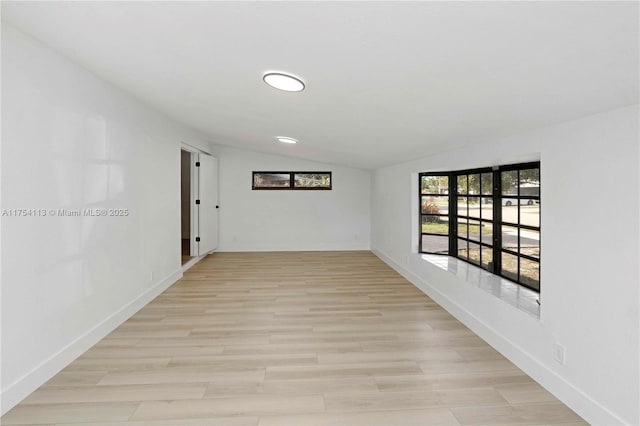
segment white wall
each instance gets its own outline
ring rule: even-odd
[[[370,172],[220,147],[220,250],[294,250],[369,249],[370,213],[373,247],[423,288],[593,423],[639,423],[638,260],[639,256],[638,133],[638,107],[630,107],[458,152],[451,152],[375,171],[370,209]],[[154,112],[45,47],[3,24],[2,42],[2,208],[72,209],[93,208],[126,208],[131,213],[126,217],[2,217],[2,398],[3,413],[180,276],[180,250],[179,143],[183,141],[207,150],[203,137]],[[467,168],[537,159],[542,160],[542,321],[536,321],[496,299],[480,296],[479,289],[445,286],[434,278],[438,273],[412,252],[415,193],[411,192],[413,172]],[[251,170],[332,170],[334,191],[251,191]],[[556,340],[567,347],[567,364],[563,367],[552,360],[552,345]]]
[[[219,146],[215,154],[219,158],[220,204],[220,228],[219,251],[283,251],[306,250],[370,250],[370,199],[371,175],[369,171],[306,161],[287,157],[270,155]],[[251,190],[252,171],[332,171],[333,189],[329,191]]]
[[[375,171],[373,179],[372,204],[372,248],[391,264],[590,422],[594,424],[640,424],[639,403],[639,258],[639,148],[638,109],[637,105],[463,150],[449,152]],[[541,159],[542,208],[541,321],[535,319],[475,287],[453,283],[442,278],[443,271],[425,262],[415,253],[417,196],[411,189],[417,187],[417,172],[461,169],[520,162]],[[555,362],[552,355],[554,341],[566,346],[566,366]]]
[[[114,208],[129,209],[128,217],[20,217],[2,217],[2,361],[2,413],[6,411],[98,340],[180,276],[180,145],[183,141],[207,150],[209,146],[199,135],[146,108],[133,99],[42,45],[2,23],[2,209],[51,209]]]

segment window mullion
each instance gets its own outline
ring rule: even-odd
[[[449,176],[449,246],[449,254],[456,256],[457,252],[457,182],[457,177],[454,173],[450,173]]]
[[[518,252],[517,261],[517,282],[521,283],[521,260],[520,256],[521,250],[521,231],[520,224],[522,223],[521,214],[521,188],[520,184],[521,180],[521,176],[520,175],[521,171],[519,168],[517,171],[517,179],[516,183],[517,187],[517,196],[518,194],[517,205],[518,210],[517,213],[517,221],[518,225],[517,230],[517,248]]]
[[[422,174],[418,174],[418,215],[419,219],[418,234],[418,252],[421,253],[423,252],[422,241],[423,238],[422,235],[423,230],[422,225],[423,221],[422,210]]]
[[[496,274],[501,274],[501,250],[502,246],[501,237],[501,222],[502,218],[501,199],[501,174],[498,167],[493,167],[493,187],[492,191],[493,207],[493,268],[492,272]]]

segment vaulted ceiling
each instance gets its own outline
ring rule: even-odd
[[[212,143],[364,168],[373,168],[493,139],[639,102],[638,2],[35,2],[3,2],[3,20],[34,36],[86,68],[167,115],[206,134]],[[270,70],[284,70],[303,77],[308,87],[301,93],[280,92],[264,84],[262,74]],[[301,140],[296,146],[274,142],[276,135],[285,135]]]

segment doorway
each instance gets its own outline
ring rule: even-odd
[[[185,150],[181,150],[181,262],[183,265],[193,258],[191,251],[192,243],[191,239],[192,235],[192,202],[191,204],[192,192],[192,153]]]
[[[180,187],[181,255],[181,263],[185,271],[201,258],[215,250],[218,244],[218,165],[217,158],[187,145],[183,144],[180,153],[180,175],[181,183]]]

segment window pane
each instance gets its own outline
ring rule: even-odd
[[[480,218],[480,197],[475,196],[473,197],[467,197],[468,209],[468,214],[471,218],[472,217]]]
[[[479,242],[480,240],[480,221],[473,220],[469,220],[468,228],[469,232],[469,234],[468,238]]]
[[[482,255],[482,267],[492,272],[493,270],[493,252],[492,248],[491,248],[483,246],[481,247]]]
[[[483,173],[481,176],[481,194],[486,195],[492,195],[493,184],[492,180],[493,178],[493,174],[491,173]]]
[[[493,245],[493,223],[482,221],[480,230],[481,236],[481,241],[484,243],[488,244]]]
[[[535,168],[531,169],[520,170],[520,195],[523,196],[531,195],[532,196],[539,196],[540,184],[540,179],[539,168]]]
[[[468,188],[469,194],[476,194],[476,195],[480,194],[480,175],[478,174],[470,174],[472,175],[468,175]]]
[[[294,188],[314,188],[331,189],[331,173],[294,173]]]
[[[521,201],[522,205],[520,205],[520,224],[538,227],[540,226],[540,205],[535,201],[531,199],[522,199]]]
[[[422,251],[426,253],[448,254],[449,238],[446,236],[422,235]]]
[[[458,239],[458,257],[460,257],[466,260],[468,256],[467,251],[467,241],[465,240]]]
[[[422,218],[422,232],[427,233],[431,233],[447,235],[449,231],[449,227],[448,218],[445,216],[423,215]]]
[[[457,228],[458,236],[460,237],[467,238],[468,232],[468,221],[467,219],[459,218],[458,216],[457,221]]]
[[[520,229],[520,253],[523,254],[538,258],[540,258],[540,235],[539,231],[533,231],[525,229]]]
[[[502,198],[502,221],[517,224],[518,222],[518,199],[514,198],[513,199],[507,198]]]
[[[440,214],[448,214],[449,212],[449,197],[446,195],[442,196],[435,196],[433,197],[433,201],[436,205],[438,208]]]
[[[481,200],[481,218],[489,220],[493,220],[493,200],[489,197],[482,197]]]
[[[290,174],[288,173],[279,174],[275,173],[253,173],[253,186],[256,188],[290,188]]]
[[[448,176],[421,176],[421,190],[422,194],[448,194]]]
[[[502,252],[501,254],[502,268],[502,275],[517,282],[518,259],[517,256]]]
[[[517,184],[518,182],[517,171],[506,171],[501,173],[502,195],[508,195],[517,196]]]
[[[448,214],[448,196],[421,196],[421,212],[424,214]]]
[[[479,265],[480,263],[480,245],[475,243],[470,242],[469,245],[469,249],[468,253],[469,259],[472,263]]]
[[[506,226],[503,225],[502,228],[501,241],[502,239],[502,248],[516,252],[518,252],[518,230],[516,227]]]
[[[520,282],[534,289],[539,290],[540,286],[540,279],[539,262],[537,262],[522,258],[520,258]]]
[[[422,201],[420,205],[422,214],[440,214],[440,208],[436,199],[436,197],[429,195],[425,196],[422,196]]]
[[[468,190],[467,181],[467,175],[457,176],[457,181],[458,193],[461,194],[467,194],[467,188]]]
[[[468,197],[458,197],[457,202],[458,215],[465,216],[469,215],[468,214],[467,205],[468,207],[467,198]]]

